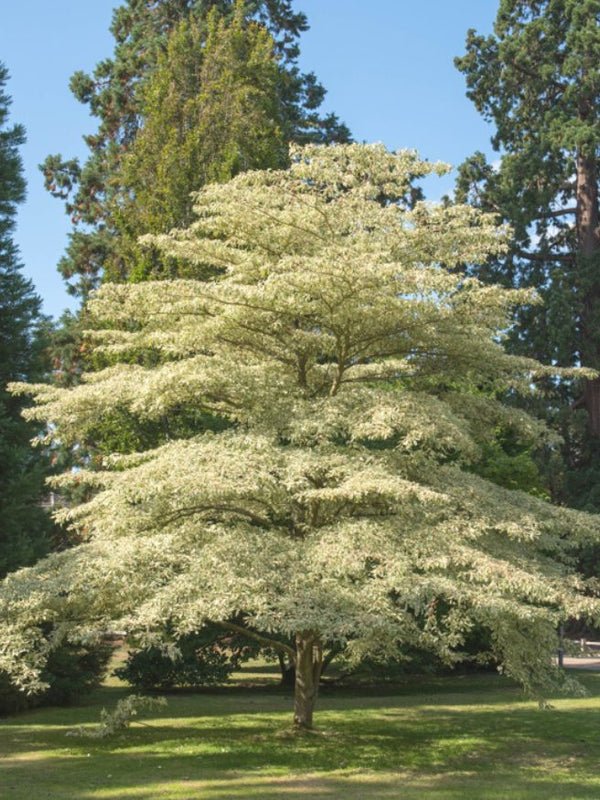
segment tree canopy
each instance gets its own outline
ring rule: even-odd
[[[238,3],[234,17],[229,21],[219,17],[214,8],[203,26],[192,20],[182,21],[169,36],[165,53],[160,55],[156,68],[141,90],[140,111],[144,121],[115,178],[122,188],[116,191],[110,213],[123,240],[118,257],[105,266],[105,278],[112,279],[178,276],[178,264],[165,265],[155,251],[140,250],[136,242],[142,234],[166,232],[175,227],[186,227],[193,219],[191,193],[207,183],[227,180],[242,170],[260,168],[279,168],[286,163],[288,138],[281,99],[281,73],[272,37],[264,26],[246,22],[243,3]]]
[[[31,450],[30,441],[37,431],[36,426],[23,420],[20,413],[25,403],[22,398],[11,397],[6,384],[15,380],[42,380],[44,371],[41,302],[30,281],[23,276],[18,251],[13,239],[18,204],[25,199],[25,184],[19,149],[25,141],[25,129],[19,124],[9,124],[10,98],[5,90],[9,75],[6,67],[0,63],[0,521],[0,576],[27,563],[31,563],[47,551],[52,527],[50,519],[39,505],[45,492],[44,480],[49,468],[47,459]]]
[[[544,299],[543,307],[525,305],[517,313],[509,344],[513,351],[567,366],[577,364],[597,369],[600,365],[600,305],[600,254],[597,146],[600,134],[598,100],[600,45],[600,2],[592,0],[501,0],[493,32],[488,37],[469,30],[465,55],[455,61],[467,80],[468,95],[484,118],[494,124],[493,147],[501,153],[497,168],[490,166],[479,152],[462,164],[457,196],[461,203],[468,199],[483,209],[497,212],[514,230],[510,249],[502,257],[478,266],[477,276],[489,282],[535,287]],[[600,379],[546,382],[547,395],[540,410],[561,426],[566,445],[567,476],[554,491],[555,500],[598,509],[600,503],[596,492],[600,443]],[[584,492],[571,477],[578,472],[589,487]],[[585,471],[595,464],[595,472],[585,478]]]
[[[158,199],[163,202],[161,227],[177,207],[170,192],[176,183],[183,192],[178,203],[188,214],[187,193],[200,187],[210,171],[229,177],[245,166],[272,167],[273,160],[272,135],[263,135],[268,127],[288,141],[348,141],[350,131],[332,114],[323,116],[318,112],[326,92],[312,73],[302,74],[297,66],[299,34],[308,28],[305,15],[294,11],[289,0],[128,0],[114,10],[111,31],[116,41],[113,56],[100,62],[91,75],[78,70],[69,85],[76,98],[87,105],[99,122],[97,130],[84,138],[91,152],[85,163],[56,154],[48,156],[42,166],[46,186],[53,195],[63,199],[73,226],[67,251],[58,266],[72,293],[85,300],[89,291],[101,281],[106,268],[113,278],[125,274],[132,240],[139,231],[131,230],[134,219],[120,216],[118,207],[140,189],[139,178],[148,176],[148,150],[160,161]],[[146,162],[142,176],[126,161],[149,117],[151,122],[134,160]],[[190,125],[200,126],[208,141],[202,146],[188,129]],[[143,214],[153,216],[156,201],[147,208],[148,192],[142,191]],[[180,163],[173,158],[172,148],[176,143],[181,157]],[[162,157],[156,135],[165,137]],[[159,74],[147,92],[147,84],[158,68]],[[202,66],[204,45],[209,56],[207,66]],[[190,222],[185,216],[175,221],[180,227]],[[248,42],[243,42],[242,28],[248,27]],[[199,89],[198,79],[206,80],[205,89]],[[209,166],[207,158],[223,159]],[[241,148],[239,156],[234,155],[235,144]],[[230,37],[224,29],[232,24]],[[272,75],[275,63],[278,80]],[[155,105],[160,97],[165,106]]]
[[[153,632],[167,621],[176,633],[191,632],[210,621],[233,631],[241,614],[248,628],[295,661],[296,672],[295,724],[310,728],[324,646],[335,644],[355,655],[387,656],[404,643],[430,648],[451,662],[472,625],[485,625],[505,670],[536,692],[558,677],[551,659],[561,619],[599,613],[597,600],[573,570],[573,556],[584,541],[597,541],[600,530],[596,519],[490,483],[470,471],[500,425],[526,443],[544,434],[540,423],[499,400],[505,391],[531,393],[533,377],[550,371],[535,361],[505,353],[499,338],[516,303],[533,302],[530,292],[486,286],[460,268],[504,250],[506,234],[491,217],[470,207],[380,202],[382,197],[405,196],[412,176],[446,171],[445,165],[422,162],[411,152],[388,153],[381,145],[293,148],[289,170],[245,172],[226,184],[205,186],[196,196],[196,221],[189,228],[149,238],[149,244],[176,258],[214,267],[211,281],[184,280],[102,286],[88,304],[98,369],[73,388],[21,384],[14,390],[34,394],[36,402],[28,417],[48,423],[47,439],[92,446],[100,417],[123,411],[141,420],[172,419],[189,410],[219,416],[225,423],[220,431],[201,431],[137,453],[107,455],[100,468],[72,471],[54,480],[56,488],[89,487],[91,495],[59,513],[82,543],[11,577],[0,590],[0,615],[8,629],[0,645],[0,665],[31,686],[47,651],[62,638],[85,639],[116,626],[153,642]],[[54,626],[51,642],[43,634],[48,622]]]

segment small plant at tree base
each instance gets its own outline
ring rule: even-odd
[[[81,727],[69,731],[67,735],[98,739],[110,737],[128,728],[141,713],[166,707],[167,703],[166,699],[162,697],[149,697],[133,694],[119,701],[114,710],[110,712],[103,708],[100,715],[101,721],[97,728],[92,729]]]

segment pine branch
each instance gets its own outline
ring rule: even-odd
[[[535,220],[539,220],[543,219],[552,218],[568,215],[572,215],[577,213],[577,207],[571,207],[554,211],[547,211],[543,212],[536,217],[535,216]]]
[[[540,262],[560,261],[562,263],[570,263],[573,257],[572,254],[549,254],[547,255],[539,253],[533,253],[518,249],[513,252],[520,258],[523,258],[531,261]]]

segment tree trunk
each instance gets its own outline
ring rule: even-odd
[[[595,274],[599,266],[596,262],[600,253],[598,197],[598,179],[595,155],[586,155],[579,153],[577,158],[576,195],[577,204],[576,221],[580,262],[579,267],[582,272],[582,314],[581,321],[583,338],[581,353],[582,365],[597,369],[600,368],[600,342],[598,336],[597,323],[598,311],[600,307],[600,275]],[[584,380],[583,396],[579,404],[585,407],[588,414],[589,428],[592,434],[600,437],[600,378],[592,380]]]
[[[587,156],[581,153],[577,157],[576,192],[576,220],[579,250],[586,259],[592,258],[599,249],[598,228],[598,193],[596,159],[593,155]]]
[[[317,697],[322,664],[322,646],[316,635],[310,631],[304,631],[296,635],[296,670],[294,712],[294,728],[299,729],[310,730],[313,726],[313,712]]]
[[[290,689],[294,688],[295,684],[295,663],[292,661],[287,661],[284,655],[280,652],[277,653],[278,657],[281,675],[281,681],[280,685],[285,688]]]
[[[583,388],[583,395],[581,405],[587,410],[589,429],[595,436],[600,437],[600,379],[596,378],[592,380],[585,378]],[[598,370],[598,364],[593,365]],[[585,364],[585,366],[590,366],[590,364]]]

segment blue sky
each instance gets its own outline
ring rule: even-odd
[[[357,141],[382,141],[390,148],[415,148],[427,159],[446,161],[456,165],[477,149],[490,153],[490,130],[466,98],[464,80],[453,66],[453,57],[463,53],[467,28],[490,32],[499,0],[370,0],[293,0],[296,8],[307,13],[311,29],[301,39],[301,68],[315,72],[328,91],[325,109],[335,111],[349,126]],[[74,305],[66,293],[56,265],[65,248],[69,223],[61,203],[46,193],[37,166],[50,153],[86,157],[82,136],[95,129],[95,122],[69,92],[68,79],[76,69],[91,70],[98,61],[111,55],[114,44],[108,31],[115,0],[3,0],[0,33],[0,58],[12,73],[8,89],[13,98],[12,119],[26,125],[28,141],[22,152],[28,184],[28,197],[19,214],[16,240],[20,248],[25,274],[32,278],[47,313],[57,317],[65,307]],[[452,188],[452,179],[437,180],[426,187],[427,195],[434,200]]]

